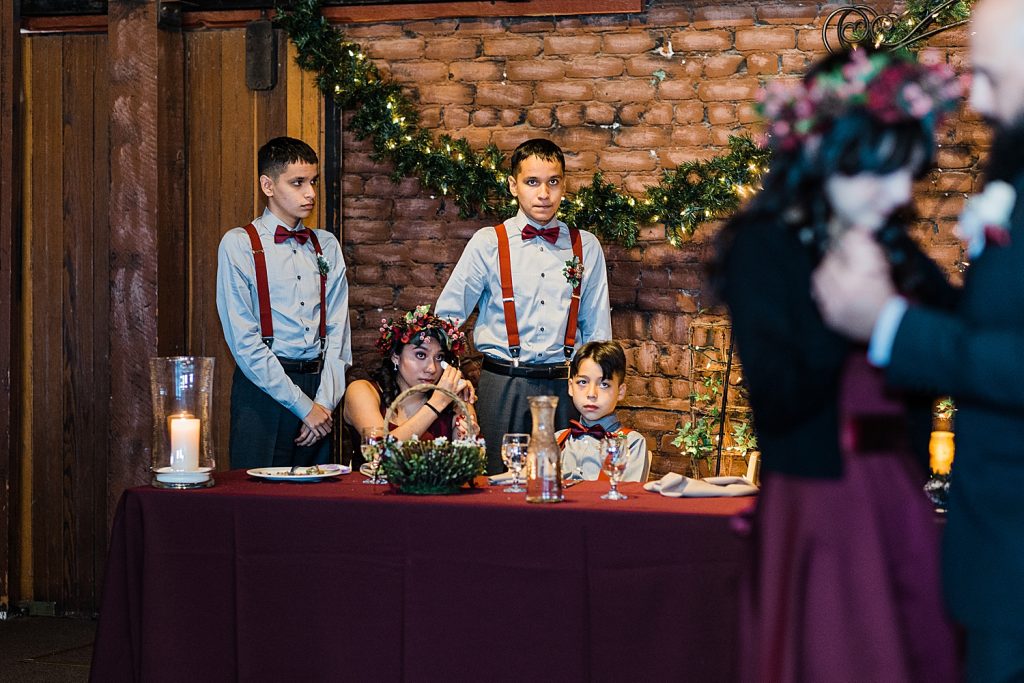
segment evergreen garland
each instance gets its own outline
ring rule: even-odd
[[[417,111],[398,85],[385,80],[357,43],[349,42],[320,15],[322,0],[295,0],[277,8],[275,21],[285,30],[297,48],[299,67],[315,72],[318,88],[343,108],[356,110],[350,126],[357,138],[372,140],[374,160],[392,162],[394,180],[417,175],[426,187],[457,204],[461,218],[479,214],[510,216],[518,209],[507,187],[508,168],[504,154],[493,144],[476,153],[464,139],[441,135],[435,140],[430,132],[420,127]],[[563,197],[560,215],[566,223],[595,233],[603,241],[631,247],[636,243],[640,224],[665,224],[667,239],[676,247],[693,234],[702,223],[729,215],[744,197],[757,191],[759,178],[766,172],[771,153],[746,137],[730,136],[728,153],[705,161],[685,162],[672,171],[663,171],[660,183],[648,189],[642,200],[626,195],[596,172],[591,183],[572,196]],[[907,16],[924,18],[939,9],[936,20],[942,23],[957,22],[967,17],[973,0],[909,0]]]

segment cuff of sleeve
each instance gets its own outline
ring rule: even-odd
[[[309,414],[313,407],[314,401],[304,394],[303,393],[299,400],[291,408],[291,412],[302,421]]]
[[[890,362],[896,334],[908,307],[907,301],[902,297],[894,296],[887,301],[876,321],[868,347],[868,359],[871,364],[877,367],[886,367]]]

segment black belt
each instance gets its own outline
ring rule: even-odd
[[[322,365],[319,359],[309,360],[295,360],[282,358],[278,357],[282,367],[286,372],[290,372],[302,374],[320,374]]]
[[[522,364],[515,366],[511,363],[497,360],[485,356],[482,363],[483,369],[493,373],[507,376],[524,377],[534,379],[568,379],[569,366],[565,363],[543,364]]]

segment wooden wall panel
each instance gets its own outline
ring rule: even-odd
[[[61,568],[63,476],[62,463],[64,444],[62,331],[63,279],[63,237],[65,222],[63,208],[63,36],[35,38],[27,44],[32,72],[26,76],[26,86],[33,104],[31,112],[33,133],[32,156],[26,160],[29,167],[27,176],[35,202],[26,211],[26,238],[32,278],[32,299],[27,313],[32,331],[31,344],[26,350],[27,365],[30,371],[26,394],[31,394],[30,432],[25,464],[31,471],[31,496],[26,496],[22,510],[31,522],[31,539],[26,543],[22,579],[27,594],[38,600],[56,601],[61,595]]]
[[[109,413],[109,320],[107,206],[108,196],[106,64],[106,38],[101,36],[37,36],[26,42],[26,90],[32,155],[26,155],[27,202],[25,212],[27,298],[25,308],[31,335],[26,345],[27,393],[26,491],[22,508],[22,594],[36,601],[57,603],[64,612],[91,612],[95,607],[107,536],[105,500]]]
[[[106,531],[105,493],[109,412],[109,330],[106,323],[109,316],[109,238],[106,228],[107,205],[106,44],[105,36],[69,36],[64,38],[64,127],[69,132],[64,141],[64,277],[62,354],[65,367],[63,381],[64,447],[60,453],[63,479],[62,542],[63,586],[60,599],[65,610],[88,611],[96,602],[98,581],[105,555]]]
[[[228,417],[230,382],[234,365],[224,340],[216,308],[216,284],[217,246],[226,228],[222,220],[222,203],[228,195],[242,195],[251,206],[252,197],[247,185],[237,186],[222,176],[220,136],[230,134],[235,122],[223,121],[221,81],[224,76],[222,64],[222,32],[210,31],[185,34],[187,108],[186,113],[188,162],[186,183],[188,188],[188,230],[190,237],[190,291],[189,340],[193,354],[215,357],[214,397],[216,421],[214,428],[215,452],[220,469],[227,467]]]
[[[0,0],[0,132],[0,211],[0,290],[6,294],[0,297],[0,352],[0,616],[20,598],[19,559],[21,540],[19,506],[22,490],[19,480],[22,470],[20,464],[22,451],[21,424],[24,377],[21,371],[22,291],[20,276],[23,265],[21,250],[23,243],[22,193],[24,185],[22,164],[24,140],[21,133],[24,120],[21,101],[23,77],[20,8],[19,0]]]

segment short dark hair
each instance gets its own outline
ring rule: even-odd
[[[514,177],[519,171],[521,163],[530,156],[535,156],[547,161],[558,161],[564,174],[565,170],[565,164],[564,155],[560,147],[552,141],[541,138],[533,138],[522,143],[514,150],[511,159],[511,173]]]
[[[302,140],[284,136],[271,139],[258,150],[258,172],[260,176],[266,175],[273,179],[280,175],[289,164],[299,162],[314,164],[319,164],[318,155],[313,148]]]
[[[626,370],[626,360],[624,352],[620,344],[614,341],[593,341],[585,344],[575,353],[570,365],[570,378],[576,376],[579,371],[579,367],[583,360],[590,359],[599,365],[602,370],[602,378],[607,379],[616,379],[621,382],[625,380]]]

